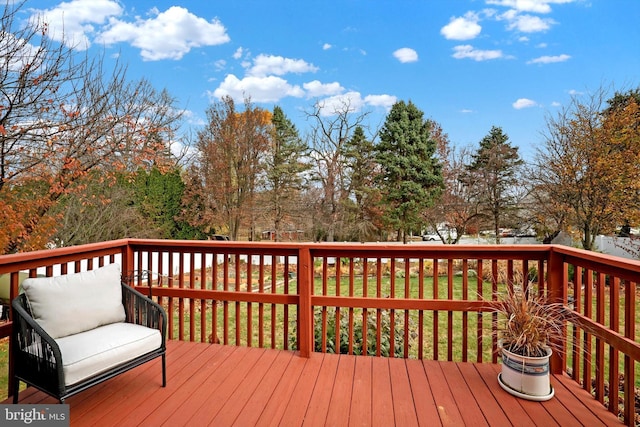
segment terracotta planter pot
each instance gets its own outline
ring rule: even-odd
[[[502,370],[498,377],[499,382],[503,389],[516,396],[526,399],[540,401],[551,399],[554,395],[554,391],[550,383],[550,373],[549,360],[552,353],[552,349],[547,349],[547,355],[540,357],[532,357],[522,356],[501,348],[502,366]]]

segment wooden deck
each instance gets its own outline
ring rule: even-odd
[[[309,360],[290,352],[273,350],[169,341],[168,346],[167,367],[168,383],[166,388],[161,388],[161,372],[159,360],[146,364],[69,399],[72,426],[98,425],[103,426],[205,426],[303,425],[422,426],[479,426],[483,425],[500,426],[577,426],[620,425],[616,418],[567,377],[553,377],[556,397],[546,402],[532,402],[515,398],[503,391],[497,383],[498,365],[377,358],[314,353]],[[20,403],[56,403],[54,399],[32,389],[21,392]]]

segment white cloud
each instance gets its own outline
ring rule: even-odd
[[[528,12],[546,14],[551,12],[551,8],[550,4],[560,4],[573,2],[576,0],[486,0],[486,3],[489,4],[508,7],[523,12]]]
[[[358,91],[350,91],[345,93],[336,95],[323,99],[318,102],[321,116],[332,116],[345,111],[346,108],[351,113],[360,112],[365,106],[378,107],[383,107],[388,110],[397,100],[396,96],[388,95],[370,95],[363,97]]]
[[[562,62],[568,61],[571,57],[572,56],[565,54],[560,54],[562,55],[552,56],[542,56],[531,60],[526,63],[529,64],[536,64],[534,63],[544,64]]]
[[[515,30],[526,33],[531,33],[545,31],[549,29],[556,22],[551,19],[543,19],[537,16],[519,14],[514,9],[501,14],[498,18],[498,20],[505,20],[508,22],[507,27],[508,30]]]
[[[20,72],[27,64],[32,63],[40,51],[40,47],[28,43],[23,39],[18,39],[13,33],[3,32],[0,38],[0,52],[7,52],[10,46],[12,51],[14,48],[16,51],[8,55],[3,55],[0,61],[2,68],[6,68],[13,72]]]
[[[223,24],[216,19],[208,21],[193,14],[183,7],[173,6],[164,12],[158,13],[153,18],[147,19],[138,18],[132,23],[113,18],[109,21],[108,29],[97,36],[96,41],[109,45],[121,42],[129,42],[135,47],[140,48],[143,60],[148,61],[167,59],[180,59],[193,48],[197,47],[217,45],[227,43],[230,39]]]
[[[244,51],[245,50],[241,47],[238,47],[234,53],[233,53],[232,57],[237,60],[241,59],[243,55]]]
[[[557,101],[553,101],[551,104],[551,106],[556,107],[560,107],[561,105],[561,103]]]
[[[413,49],[409,48],[401,48],[393,52],[393,56],[397,59],[402,63],[407,63],[414,62],[418,61],[418,56],[417,52]]]
[[[538,105],[535,101],[525,98],[520,98],[512,104],[513,108],[518,109],[522,109],[527,108],[534,107]]]
[[[303,88],[307,91],[307,97],[311,98],[315,97],[328,96],[334,95],[342,93],[344,89],[338,82],[328,83],[324,84],[317,80],[316,80],[303,84]]]
[[[355,91],[350,91],[345,93],[332,96],[319,101],[320,113],[323,116],[331,116],[335,115],[339,112],[344,112],[346,107],[349,112],[359,112],[365,104],[365,102],[360,93]]]
[[[460,45],[454,47],[454,53],[452,56],[457,59],[463,59],[467,58],[472,59],[476,61],[481,61],[502,58],[503,54],[501,50],[479,50],[470,45]]]
[[[397,96],[386,95],[369,95],[364,98],[365,104],[375,107],[383,107],[389,110],[397,101]]]
[[[460,112],[466,114],[473,113],[474,111],[470,109],[463,109],[461,110],[460,111]]]
[[[253,102],[276,102],[287,96],[300,97],[304,96],[304,91],[299,86],[290,84],[285,80],[276,76],[268,76],[264,77],[248,76],[240,80],[234,74],[230,74],[225,77],[223,82],[209,95],[219,99],[225,96],[229,96],[237,102],[241,102],[246,97],[250,97]]]
[[[462,17],[452,18],[448,24],[441,28],[440,32],[446,39],[455,40],[468,40],[477,37],[483,28],[478,23],[479,19],[478,15],[472,12],[468,12]]]
[[[254,60],[253,65],[247,72],[248,75],[260,77],[271,75],[282,75],[290,73],[298,73],[315,72],[319,69],[312,64],[300,59],[295,59],[285,58],[281,56],[259,54]]]
[[[486,0],[486,3],[489,4],[507,7],[514,9],[518,11],[530,12],[539,13],[548,13],[552,10],[547,1],[541,0],[543,1],[537,0]]]
[[[328,50],[332,48],[333,47],[332,45],[328,43],[324,43],[322,47],[323,50]]]
[[[79,50],[89,49],[91,43],[88,36],[95,34],[95,25],[105,24],[108,18],[122,15],[123,9],[117,1],[109,0],[73,0],[64,2],[51,9],[41,10],[30,9],[33,14],[31,18],[32,22],[41,18],[48,26],[48,37],[57,41],[63,41],[66,45]]]

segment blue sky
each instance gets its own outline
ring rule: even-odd
[[[308,125],[303,116],[318,100],[328,107],[346,99],[357,112],[370,112],[368,123],[374,128],[381,124],[390,106],[397,100],[413,101],[428,117],[440,123],[455,146],[476,146],[494,125],[500,126],[527,160],[542,141],[546,115],[555,115],[575,95],[586,94],[601,87],[626,90],[640,86],[640,0],[323,0],[223,1],[73,0],[64,2],[29,0],[24,14],[44,13],[54,36],[62,34],[79,48],[98,54],[104,52],[108,62],[118,57],[128,65],[130,78],[147,77],[157,89],[166,88],[186,112],[187,124],[198,130],[204,123],[206,106],[227,94],[239,101],[247,93],[255,104],[268,109],[279,104],[303,135]]]

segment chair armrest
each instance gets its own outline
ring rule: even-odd
[[[167,318],[164,308],[154,301],[136,290],[123,283],[122,284],[122,295],[126,318],[126,322],[140,325],[160,330],[162,338],[162,347],[165,348],[165,342],[167,323]]]
[[[27,308],[26,296],[22,293],[12,301],[13,314],[12,337],[15,375],[24,380],[33,384],[37,384],[47,390],[60,394],[64,393],[65,387],[64,375],[61,352],[57,343],[32,317]]]

